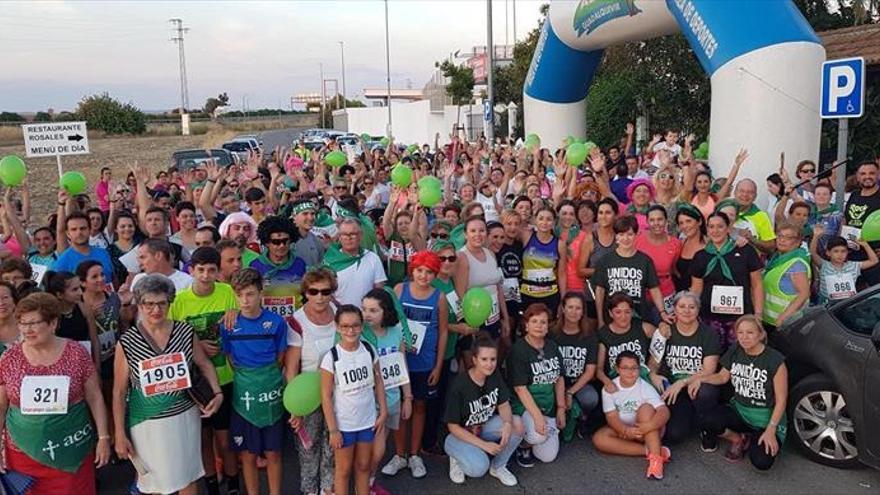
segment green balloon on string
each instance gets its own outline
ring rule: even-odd
[[[321,387],[320,374],[315,371],[313,372],[303,372],[297,375],[292,381],[287,384],[283,393],[282,401],[285,409],[293,415],[301,417],[309,415],[318,409],[321,403]]]
[[[583,163],[587,156],[587,149],[585,145],[581,143],[573,143],[566,148],[566,160],[569,165],[576,167]]]
[[[341,151],[337,150],[329,153],[325,156],[324,161],[330,166],[334,168],[341,167],[347,163],[347,156]]]
[[[442,182],[437,178],[433,176],[425,176],[418,180],[418,185],[420,189],[424,187],[435,188],[439,190],[442,189]]]
[[[74,196],[82,193],[86,188],[86,179],[82,173],[75,171],[70,171],[63,174],[59,182],[60,186],[70,195]]]
[[[411,184],[413,172],[411,168],[405,165],[399,164],[391,170],[391,179],[393,184],[403,188],[407,187]]]
[[[19,157],[15,155],[8,155],[0,159],[0,179],[6,186],[11,187],[17,186],[22,183],[27,173],[27,171],[23,160]]]
[[[477,328],[484,324],[490,315],[492,310],[492,300],[487,290],[481,287],[475,287],[468,289],[462,300],[462,308],[465,320],[470,327]]]
[[[880,210],[876,210],[869,215],[865,220],[861,229],[861,240],[868,242],[880,241]]]
[[[420,187],[418,191],[418,200],[421,205],[429,208],[434,206],[440,202],[442,198],[442,193],[440,189],[436,187],[429,186],[427,187]]]

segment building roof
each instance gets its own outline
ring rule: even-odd
[[[399,89],[391,88],[391,95],[392,99],[417,100],[425,99],[421,89]],[[387,98],[387,88],[364,88],[364,98],[369,99],[381,99],[383,100]]]
[[[826,50],[826,55],[828,60],[861,56],[865,59],[866,65],[875,65],[880,64],[880,24],[866,24],[850,27],[825,31],[818,33]]]

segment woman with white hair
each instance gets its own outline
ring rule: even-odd
[[[219,408],[223,398],[214,367],[203,351],[192,327],[187,323],[168,319],[168,311],[175,294],[175,286],[165,275],[146,275],[133,286],[134,301],[138,308],[139,320],[136,325],[122,334],[116,346],[114,367],[113,408],[117,456],[122,459],[131,459],[138,472],[137,487],[143,493],[179,493],[183,495],[195,495],[198,491],[196,483],[204,474],[201,456],[201,413],[209,417]],[[213,397],[204,397],[206,404],[197,408],[189,390],[195,383],[194,365],[210,386]]]

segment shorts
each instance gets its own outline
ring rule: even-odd
[[[350,432],[341,432],[343,439],[343,448],[349,447],[357,443],[373,443],[375,436],[373,428],[367,428],[362,430]]]
[[[114,360],[112,356],[106,360],[102,361],[100,365],[100,371],[99,369],[100,378],[105,381],[109,381],[109,384],[112,386],[114,375]]]
[[[430,386],[428,383],[428,379],[431,371],[417,372],[410,371],[410,385],[414,400],[428,400],[436,398],[438,394],[438,389],[436,385]]]
[[[248,452],[255,455],[260,455],[267,451],[281,452],[285,431],[285,422],[283,417],[271,425],[261,428],[257,427],[248,421],[233,409],[231,415],[229,430],[230,444],[230,450],[236,452]]]
[[[229,383],[220,387],[224,398],[222,403],[217,411],[211,416],[207,418],[202,418],[202,428],[206,427],[211,428],[216,431],[225,431],[230,429],[232,406],[233,384]]]

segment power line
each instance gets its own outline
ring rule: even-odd
[[[170,40],[178,44],[179,52],[179,64],[181,95],[181,107],[180,112],[182,116],[186,112],[189,106],[187,77],[184,47],[184,34],[190,30],[188,28],[184,28],[182,19],[177,18],[168,20],[176,27],[176,36]]]

